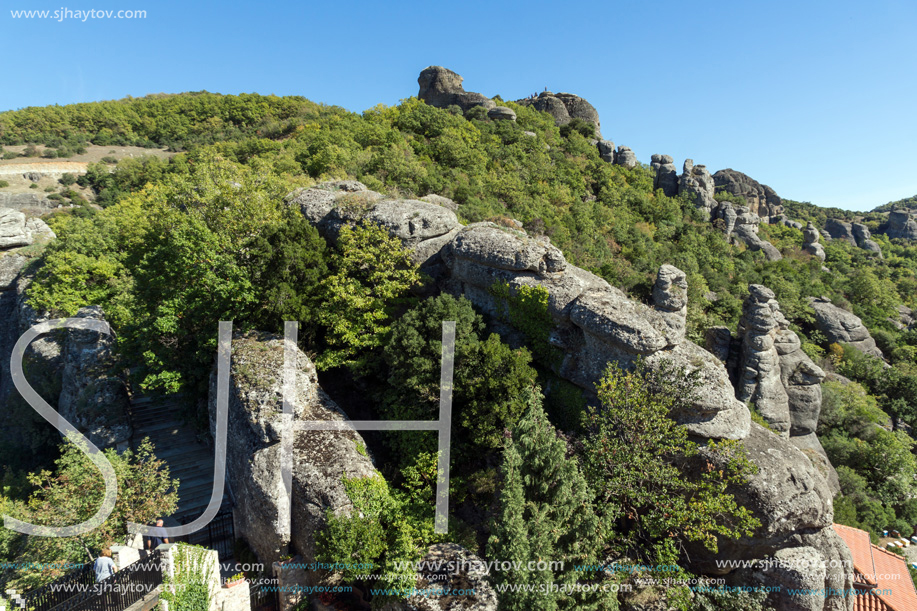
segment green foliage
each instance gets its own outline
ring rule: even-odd
[[[169,604],[169,610],[182,611],[209,611],[212,595],[209,579],[214,563],[209,549],[184,543],[177,543],[173,550],[174,575],[165,575],[160,597]]]
[[[601,508],[606,524],[617,533],[614,543],[619,552],[657,564],[675,564],[678,543],[700,542],[711,551],[717,551],[717,536],[735,538],[749,534],[759,523],[746,508],[738,506],[729,489],[733,485],[741,485],[754,469],[741,448],[732,442],[711,442],[700,448],[688,440],[687,430],[676,424],[669,415],[689,408],[697,390],[697,378],[670,366],[651,369],[641,366],[634,372],[623,371],[611,364],[597,388],[601,409],[589,406],[584,419],[587,434],[583,441],[584,471],[596,494],[596,506]]]
[[[26,537],[12,560],[29,561],[39,558],[50,566],[41,570],[25,568],[16,571],[12,581],[22,588],[33,588],[48,582],[60,574],[61,570],[52,566],[54,562],[81,564],[93,559],[98,550],[127,541],[127,522],[146,524],[159,517],[173,513],[177,506],[179,481],[170,479],[168,466],[154,455],[154,449],[147,439],[135,451],[127,450],[119,455],[113,448],[103,452],[114,468],[118,484],[118,494],[113,512],[100,526],[84,535],[73,537]],[[26,502],[13,506],[10,514],[21,520],[48,526],[68,526],[90,519],[101,505],[105,490],[104,482],[98,469],[80,449],[75,441],[65,441],[54,471],[42,470],[27,477],[33,491]]]
[[[398,239],[389,236],[385,229],[372,224],[363,224],[355,227],[345,226],[340,229],[336,250],[331,260],[332,274],[325,279],[325,306],[318,313],[318,319],[327,329],[326,341],[328,346],[315,362],[319,369],[346,366],[359,370],[365,367],[372,352],[382,345],[392,323],[396,306],[403,301],[409,290],[420,282],[420,276],[416,265],[411,261],[410,252],[403,247]]]
[[[549,292],[541,285],[532,286],[522,285],[513,288],[506,282],[497,282],[490,287],[490,291],[497,301],[497,316],[523,333],[537,360],[547,366],[558,365],[561,357],[560,351],[549,344],[549,339],[554,323],[548,308]]]
[[[64,186],[68,186],[72,185],[77,182],[77,177],[71,173],[64,173],[59,180],[60,184]]]
[[[385,393],[382,411],[387,419],[432,420],[438,418],[442,321],[456,321],[453,403],[453,421],[456,426],[453,438],[453,455],[466,465],[469,458],[479,462],[481,456],[500,448],[504,430],[514,425],[525,409],[524,390],[534,382],[535,372],[530,365],[531,356],[526,349],[513,350],[503,343],[497,334],[485,335],[483,320],[466,298],[444,294],[423,302],[405,313],[392,327],[391,337],[383,349],[383,357],[387,367],[389,388]],[[393,433],[390,438],[397,456],[412,456],[421,448],[427,452],[435,451],[435,440],[424,437],[420,442],[417,433]]]
[[[602,563],[603,524],[592,505],[592,495],[576,459],[567,459],[567,445],[547,419],[539,390],[529,389],[526,394],[527,410],[504,442],[500,501],[487,546],[487,557],[517,563],[525,569],[494,572],[493,577],[496,584],[554,584],[568,587],[583,580],[594,581],[596,574],[576,571],[574,565]],[[618,609],[614,594],[599,592],[577,592],[572,594],[535,592],[508,592],[500,596],[500,608],[509,610]],[[564,561],[563,569],[536,567],[539,560]],[[536,570],[527,569],[530,562]]]
[[[0,180],[0,188],[4,188],[9,187],[9,182],[5,180]]]

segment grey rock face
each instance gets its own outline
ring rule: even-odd
[[[831,301],[823,298],[814,298],[809,302],[815,311],[816,323],[820,331],[824,333],[829,343],[846,343],[863,352],[879,358],[885,358],[867,329],[859,318],[852,313],[835,306]]]
[[[595,126],[595,136],[601,139],[601,127],[598,112],[588,101],[576,95],[567,93],[555,93],[544,91],[536,97],[517,100],[518,104],[532,107],[541,112],[546,112],[552,116],[557,126],[565,125],[573,119],[578,119],[591,123]]]
[[[665,195],[671,197],[677,194],[679,181],[673,158],[668,155],[653,154],[651,158],[651,166],[655,173],[653,189],[662,189]]]
[[[634,152],[629,147],[623,146],[619,146],[615,155],[614,162],[616,165],[620,165],[627,168],[633,168],[637,166],[638,161]]]
[[[321,389],[311,359],[293,346],[295,379],[288,397],[293,409],[293,420],[284,419],[282,402],[284,339],[270,334],[252,333],[232,339],[227,446],[227,475],[236,500],[236,534],[246,540],[261,562],[270,563],[280,559],[290,545],[308,562],[314,561],[314,536],[324,526],[326,510],[339,515],[350,513],[352,505],[341,478],[368,477],[377,475],[370,458],[359,451],[366,446],[357,431],[291,431],[292,420],[344,421],[348,418]],[[294,437],[293,501],[291,510],[286,502],[280,467],[280,440],[285,431]],[[215,432],[217,377],[215,370],[211,376],[209,405],[211,434]],[[292,510],[292,534],[285,536],[280,534],[289,519]]]
[[[683,166],[683,172],[679,179],[678,193],[688,193],[694,201],[696,207],[705,211],[708,216],[718,203],[714,200],[715,191],[715,182],[709,172],[704,165],[694,165],[693,160],[687,159]]]
[[[738,212],[735,222],[734,235],[745,243],[748,248],[754,251],[762,251],[769,262],[770,261],[782,260],[782,255],[772,244],[761,238],[758,234],[761,217],[747,211],[748,209],[744,207],[740,207],[735,211]]]
[[[426,611],[498,611],[498,600],[496,594],[488,580],[484,560],[456,543],[432,544],[421,562],[421,566],[426,567],[418,573],[417,590],[437,590],[441,591],[474,590],[474,595],[451,596],[445,595],[414,595],[408,598],[403,609],[422,609]],[[452,566],[459,567],[457,571],[436,573],[428,567],[443,567]]]
[[[31,182],[36,183],[40,181],[43,175],[39,172],[33,172],[28,172],[23,174],[23,179],[27,180]]]
[[[724,326],[715,326],[707,329],[705,336],[705,348],[719,360],[724,363],[728,361],[731,349],[732,339],[732,335],[730,329]]]
[[[614,161],[615,146],[613,142],[608,140],[598,140],[597,145],[601,158],[608,163],[613,163]]]
[[[418,77],[419,90],[418,98],[435,107],[444,108],[453,105],[458,105],[464,112],[476,106],[482,106],[489,110],[495,108],[496,104],[489,98],[478,93],[466,92],[462,87],[463,77],[452,71],[440,66],[430,66],[423,70]]]
[[[781,380],[780,355],[775,345],[779,329],[779,306],[772,291],[761,285],[749,285],[749,296],[743,305],[743,315],[739,323],[738,334],[742,339],[743,355],[736,392],[738,399],[744,402],[753,402],[756,408],[773,429],[787,436],[790,430],[789,398]]]
[[[815,467],[818,472],[825,478],[832,495],[836,495],[841,489],[838,475],[835,469],[831,463],[816,434],[813,432],[808,434],[791,436],[790,442],[806,455]]]
[[[2,208],[0,211],[0,248],[10,248],[24,246],[31,244],[33,240],[32,234],[26,225],[26,216],[21,212],[7,208]]]
[[[100,448],[111,447],[128,443],[132,431],[128,418],[128,396],[125,383],[113,370],[115,361],[113,351],[115,340],[113,336],[101,334],[94,331],[69,329],[63,344],[62,357],[63,364],[61,390],[58,402],[58,412],[82,432]],[[99,320],[104,320],[103,310],[98,306],[80,308],[75,317]]]
[[[864,225],[860,223],[853,223],[852,228],[854,236],[859,247],[863,249],[877,254],[880,259],[884,258],[882,254],[881,248],[876,242],[871,239],[871,234],[868,228]]]
[[[499,106],[489,110],[487,114],[491,120],[505,120],[516,121],[516,114],[511,108]]]
[[[833,239],[840,239],[849,242],[852,246],[856,247],[857,243],[851,224],[837,219],[827,219],[825,225],[825,229],[831,237]]]
[[[441,206],[454,212],[458,210],[459,204],[449,198],[435,194],[429,194],[420,198],[419,200]]]
[[[824,261],[826,257],[824,248],[819,242],[820,235],[819,232],[811,222],[808,222],[806,229],[803,231],[804,237],[804,241],[803,250],[808,253]]]
[[[881,227],[880,231],[892,239],[897,238],[911,240],[917,240],[917,222],[907,210],[896,210],[890,212],[886,223]]]
[[[470,260],[489,267],[513,271],[529,271],[544,275],[551,273],[563,272],[567,264],[563,254],[544,237],[530,237],[523,230],[501,227],[493,223],[476,223],[468,226],[461,230],[451,242],[451,254],[458,258]]]
[[[751,212],[761,217],[767,218],[781,214],[783,210],[782,200],[769,186],[759,183],[750,177],[740,172],[730,169],[717,171],[713,176],[717,191],[721,189],[733,194],[744,198]]]
[[[832,495],[825,480],[817,471],[810,460],[788,440],[774,435],[759,425],[752,424],[750,435],[741,442],[748,453],[748,457],[758,468],[758,473],[750,477],[747,485],[730,490],[739,505],[748,509],[762,524],[751,536],[735,540],[720,540],[718,553],[715,557],[701,550],[694,550],[691,555],[694,567],[698,572],[726,575],[727,583],[747,585],[761,569],[741,569],[732,571],[715,565],[715,558],[743,559],[774,563],[774,558],[783,558],[785,562],[791,558],[801,557],[815,561],[817,566],[827,563],[823,581],[821,573],[804,570],[781,570],[779,579],[789,587],[810,587],[839,589],[850,586],[851,580],[840,567],[852,566],[849,551],[831,527],[833,520]],[[846,610],[852,607],[852,598],[835,597],[812,599],[791,596],[785,587],[769,596],[769,604],[775,609],[791,609]],[[763,576],[769,586],[773,584],[773,577]]]
[[[11,208],[16,210],[20,210],[25,208],[44,209],[49,209],[57,207],[52,201],[43,196],[32,193],[14,193],[0,192],[0,208]]]

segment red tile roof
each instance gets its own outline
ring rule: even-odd
[[[860,595],[855,597],[855,611],[917,611],[917,591],[911,578],[904,558],[898,555],[871,544],[868,532],[834,523],[834,529],[850,549],[853,558],[856,581],[861,582],[861,578],[875,585],[874,595]]]

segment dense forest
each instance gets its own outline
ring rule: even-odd
[[[716,536],[735,537],[749,530],[751,518],[731,502],[723,481],[689,471],[692,445],[666,415],[690,398],[691,388],[673,389],[650,372],[609,370],[598,395],[605,409],[596,411],[550,373],[537,344],[516,347],[488,329],[485,319],[464,298],[418,298],[423,279],[398,242],[368,225],[349,229],[330,247],[285,199],[292,190],[332,179],[357,179],[373,190],[408,199],[436,193],[455,200],[462,222],[519,220],[530,234],[548,236],[572,263],[595,273],[638,300],[649,301],[658,266],[669,263],[688,273],[688,338],[701,345],[710,326],[736,327],[750,283],[771,287],[809,356],[823,368],[851,379],[851,385],[826,381],[819,436],[840,476],[842,491],[835,500],[835,521],[875,532],[917,523],[917,462],[911,430],[917,423],[917,332],[897,329],[898,305],[917,308],[917,244],[874,234],[884,259],[836,239],[825,244],[825,263],[803,251],[803,231],[782,225],[761,225],[761,235],[783,253],[778,262],[728,241],[685,199],[653,191],[653,175],[646,165],[628,169],[601,161],[588,125],[573,123],[558,129],[549,115],[509,102],[517,121],[492,121],[482,112],[434,108],[414,98],[358,114],[295,97],[223,96],[201,92],[0,113],[0,144],[43,144],[66,153],[89,143],[167,147],[179,153],[166,160],[151,157],[92,165],[78,183],[93,190],[96,201],[63,209],[46,220],[59,237],[34,258],[29,304],[54,316],[71,316],[84,304],[100,304],[118,335],[118,353],[141,389],[201,395],[216,347],[217,320],[234,320],[237,327],[282,333],[283,320],[299,320],[301,342],[321,370],[356,380],[386,418],[419,418],[435,412],[437,320],[458,320],[457,397],[456,529],[465,545],[503,557],[557,555],[589,565],[610,552],[577,541],[613,541],[614,553],[650,564],[676,563],[687,542],[716,547]],[[352,483],[354,503],[377,520],[369,527],[332,521],[322,547],[328,558],[355,553],[356,541],[373,541],[359,552],[384,565],[414,556],[422,543],[438,540],[428,527],[435,444],[432,436],[417,444],[394,434],[382,452],[393,457],[382,482]],[[815,327],[809,296],[826,296],[862,318],[891,365],[828,341]],[[37,466],[4,451],[4,504],[25,510],[41,491],[23,471],[53,468],[68,452],[50,448]],[[620,466],[619,478],[606,478],[605,456],[620,442],[611,431],[627,429],[634,439],[650,440],[649,423],[672,434]],[[875,232],[885,206],[865,215],[784,200],[789,218],[823,224],[826,218],[859,218]],[[545,526],[577,533],[550,546],[526,519],[540,514]],[[555,600],[553,609],[610,608],[608,600],[586,598]],[[19,558],[25,544],[15,538],[0,541],[0,555]],[[548,494],[537,483],[550,481],[565,468],[567,488]],[[589,433],[568,462],[563,435]],[[535,447],[543,454],[538,468],[519,470]],[[674,502],[665,512],[652,510],[651,492]],[[749,465],[733,455],[731,478],[741,479]],[[701,500],[689,509],[674,501],[692,495]],[[634,473],[643,473],[646,489],[630,485]],[[76,558],[79,548],[62,550],[62,557]],[[509,608],[530,609],[521,597]],[[513,546],[522,539],[531,543],[524,551]],[[730,455],[728,444],[711,450]],[[758,599],[741,608],[762,608]],[[537,323],[538,307],[527,312]]]

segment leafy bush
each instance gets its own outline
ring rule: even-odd
[[[4,188],[9,186],[9,182],[5,180],[0,180],[0,188]]]

